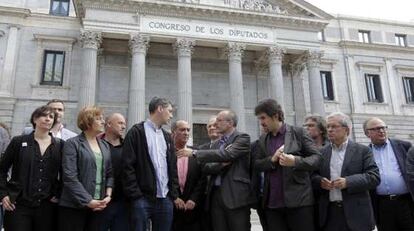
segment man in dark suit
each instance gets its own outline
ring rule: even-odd
[[[235,113],[231,111],[226,110],[221,112],[217,115],[216,124],[218,132],[222,134],[222,138],[213,144],[211,150],[201,150],[183,149],[177,152],[178,156],[185,155],[194,155],[199,162],[204,163],[208,163],[204,168],[205,171],[211,174],[211,179],[208,186],[207,200],[209,200],[212,222],[214,231],[227,231],[231,230],[246,231],[250,231],[250,204],[254,203],[254,198],[251,192],[250,179],[250,137],[248,134],[239,132],[236,129],[238,119]]]
[[[351,121],[349,117],[342,113],[338,112],[330,114],[327,118],[327,124],[328,138],[332,144],[324,147],[321,151],[323,157],[323,161],[318,172],[314,173],[313,180],[314,184],[320,191],[319,211],[320,215],[320,224],[323,229],[329,231],[364,231],[373,230],[375,225],[371,203],[369,194],[369,190],[374,189],[380,182],[379,170],[376,164],[371,150],[366,146],[353,142],[348,139],[351,129]]]
[[[173,228],[174,231],[197,231],[201,230],[200,222],[201,218],[201,212],[203,211],[204,193],[205,189],[206,179],[202,172],[202,167],[193,156],[188,157],[184,156],[177,159],[177,167],[179,187],[177,190],[179,193],[179,198],[180,202],[176,204],[174,211]],[[186,148],[190,135],[190,125],[185,120],[180,120],[173,123],[171,127],[172,135],[175,145],[176,151]]]
[[[258,147],[254,162],[255,170],[264,173],[263,199],[261,204],[265,211],[267,226],[268,230],[276,230],[283,231],[287,230],[298,231],[312,231],[314,226],[313,223],[313,205],[314,201],[310,176],[312,171],[318,169],[321,157],[312,140],[304,129],[300,127],[294,127],[285,123],[283,110],[278,102],[272,99],[266,99],[259,102],[255,109],[255,113],[266,134],[262,135],[259,140]]]
[[[371,191],[372,200],[378,229],[380,231],[410,230],[414,230],[414,205],[413,201],[414,185],[410,185],[407,173],[407,152],[411,147],[411,143],[396,139],[389,139],[387,134],[388,130],[387,125],[379,118],[374,117],[368,119],[364,122],[363,127],[365,134],[371,141],[370,147],[373,153],[376,163],[380,170],[381,183],[376,189]]]

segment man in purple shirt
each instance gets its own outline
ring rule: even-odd
[[[314,226],[313,221],[313,207],[314,199],[311,184],[310,176],[312,171],[318,169],[321,160],[321,156],[312,140],[307,134],[303,128],[289,125],[284,122],[284,113],[280,105],[274,99],[266,99],[258,103],[255,109],[255,113],[261,125],[266,133],[260,137],[258,151],[255,156],[254,165],[256,171],[263,171],[265,175],[262,204],[268,224],[268,230],[275,230],[282,231],[286,230],[299,231],[313,231]]]

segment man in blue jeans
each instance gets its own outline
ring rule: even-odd
[[[175,148],[172,144],[171,135],[161,126],[169,123],[172,117],[173,108],[171,102],[164,98],[154,97],[149,104],[149,119],[140,123],[134,125],[128,132],[125,138],[122,154],[123,168],[123,188],[125,194],[131,202],[131,230],[138,231],[146,231],[149,218],[152,224],[152,230],[157,231],[170,231],[173,218],[173,202],[178,207],[185,206],[184,202],[178,198],[178,180],[176,162]]]

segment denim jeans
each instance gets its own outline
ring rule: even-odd
[[[149,218],[151,221],[153,231],[170,231],[171,229],[173,217],[173,201],[169,198],[158,198],[155,200],[150,200],[144,197],[139,199],[132,202],[132,222],[131,226],[133,231],[146,231]]]

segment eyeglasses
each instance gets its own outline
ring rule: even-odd
[[[385,131],[389,128],[386,126],[378,126],[380,127],[376,127],[367,129],[369,131],[378,132],[382,130],[383,131]]]
[[[327,125],[327,129],[331,129],[336,130],[340,128],[347,128],[347,126],[341,125]]]

